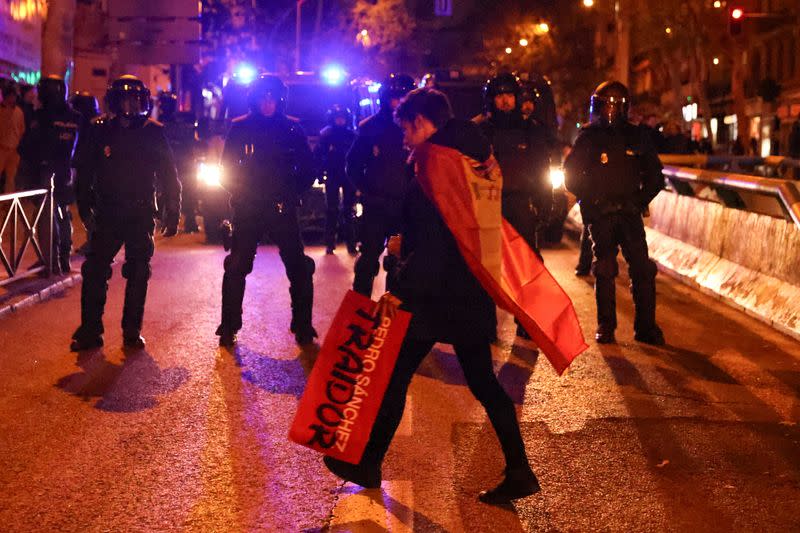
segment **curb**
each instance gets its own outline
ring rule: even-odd
[[[35,293],[17,302],[0,307],[0,319],[4,318],[29,307],[35,304],[45,302],[53,297],[61,294],[70,288],[79,285],[82,280],[82,276],[79,272],[70,275]]]

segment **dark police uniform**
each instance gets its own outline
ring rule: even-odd
[[[125,262],[122,268],[123,277],[127,278],[122,323],[124,339],[137,339],[141,330],[148,283],[151,273],[150,260],[154,252],[155,217],[159,209],[155,201],[157,190],[163,202],[164,223],[167,228],[177,227],[179,214],[181,186],[170,149],[161,123],[142,117],[132,118],[130,127],[124,127],[120,117],[100,116],[92,122],[85,137],[80,138],[75,154],[76,188],[79,212],[89,231],[90,247],[82,267],[83,281],[81,299],[81,325],[73,336],[76,341],[94,339],[103,333],[102,317],[106,301],[107,283],[112,274],[111,264],[121,247],[125,246]]]
[[[74,186],[71,169],[71,162],[82,119],[81,115],[64,102],[53,105],[49,105],[35,112],[26,143],[26,150],[32,159],[38,178],[37,187],[49,188],[51,175],[54,187],[54,221],[53,246],[55,262],[54,268],[65,273],[71,270],[69,262],[72,245],[72,214],[68,206],[75,201]]]
[[[184,232],[194,232],[198,230],[196,220],[197,194],[197,180],[194,167],[197,138],[194,117],[191,113],[179,112],[165,116],[163,121],[165,134],[174,156],[178,172],[182,185],[182,209],[184,217]]]
[[[406,165],[408,154],[403,145],[403,132],[393,119],[391,111],[388,107],[361,122],[356,139],[347,157],[347,172],[351,180],[362,195],[363,219],[361,230],[361,254],[356,262],[353,289],[371,298],[374,279],[379,270],[378,260],[384,249],[387,238],[400,231],[401,207],[408,176]],[[394,258],[388,255],[385,266],[388,272],[393,269]],[[391,277],[387,277],[387,290],[392,291]]]
[[[632,124],[625,122],[617,127],[604,127],[594,122],[583,129],[565,163],[567,189],[575,194],[580,203],[583,220],[589,227],[595,259],[593,265],[597,305],[598,334],[612,334],[616,327],[615,277],[618,273],[617,253],[620,248],[629,266],[634,303],[636,308],[634,326],[637,336],[646,337],[658,330],[655,319],[655,286],[656,264],[649,258],[642,214],[650,202],[664,186],[661,163],[648,135]]]
[[[320,133],[319,143],[317,147],[317,158],[323,170],[326,174],[325,188],[327,209],[326,214],[326,227],[325,242],[329,250],[335,249],[337,228],[341,219],[342,223],[341,230],[344,234],[348,249],[351,253],[355,253],[355,237],[353,225],[353,210],[355,203],[355,188],[345,173],[346,156],[355,139],[355,133],[346,127],[333,125],[325,127]],[[340,189],[342,194],[342,211],[340,219]]]
[[[482,114],[476,120],[489,140],[503,175],[502,212],[503,216],[517,231],[534,251],[539,254],[536,233],[541,224],[545,223],[552,209],[553,201],[552,185],[549,180],[550,155],[553,146],[549,130],[534,120],[525,120],[517,110],[510,113],[495,112],[488,116]]]
[[[231,205],[234,211],[232,245],[230,253],[225,260],[222,293],[222,318],[217,333],[223,339],[227,336],[233,336],[242,326],[242,308],[246,277],[252,270],[258,244],[265,232],[278,247],[289,280],[292,305],[291,329],[300,343],[310,342],[316,334],[312,326],[313,285],[314,261],[305,255],[298,224],[297,209],[300,194],[310,187],[314,179],[313,157],[302,129],[296,121],[279,112],[269,117],[254,112],[234,120],[225,143],[222,159],[224,171],[224,186],[231,194]]]

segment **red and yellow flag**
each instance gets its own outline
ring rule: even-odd
[[[581,352],[588,348],[571,300],[525,241],[501,215],[502,174],[494,156],[482,164],[453,149],[428,143],[415,148],[413,155],[417,178],[426,194],[434,203],[455,238],[461,253],[470,269],[498,306],[512,313],[530,335],[560,375]]]

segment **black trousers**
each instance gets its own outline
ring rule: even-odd
[[[196,220],[198,198],[197,189],[198,189],[197,178],[194,174],[195,169],[189,164],[185,163],[178,168],[182,186],[181,195],[181,210],[184,217],[184,231],[198,231],[198,226]]]
[[[326,199],[326,219],[325,242],[328,247],[335,247],[336,243],[337,229],[339,234],[344,236],[347,246],[352,248],[355,244],[355,236],[353,222],[353,210],[355,203],[355,190],[345,178],[329,177],[325,185]],[[341,211],[340,208],[340,190],[341,192]]]
[[[379,259],[385,248],[388,237],[397,234],[401,228],[400,201],[382,200],[364,198],[364,204],[363,221],[361,225],[360,236],[361,244],[360,255],[355,264],[355,272],[353,289],[357,292],[371,298],[374,280],[380,270]],[[387,256],[384,261],[384,268],[391,273],[396,265],[397,259],[393,256]],[[386,291],[393,291],[393,276],[387,276]]]
[[[620,249],[628,265],[635,310],[634,328],[636,332],[645,333],[650,332],[656,325],[655,316],[656,294],[655,279],[657,268],[655,264],[649,257],[643,221],[638,213],[615,213],[600,216],[589,224],[594,256],[593,271],[595,278],[595,287],[598,327],[613,331],[617,325],[616,315],[615,278],[618,273],[617,254]]]
[[[592,243],[589,231],[589,224],[584,224],[580,239],[580,249],[578,263],[575,270],[589,271],[591,267],[593,258],[592,249]]]
[[[154,220],[151,213],[122,216],[99,217],[96,223],[96,229],[89,237],[90,246],[81,270],[83,277],[81,296],[81,325],[74,335],[75,339],[101,335],[104,330],[102,322],[108,287],[108,281],[112,275],[111,266],[116,255],[124,245],[125,251],[125,261],[122,268],[122,276],[127,279],[122,321],[123,333],[127,336],[136,336],[141,332],[148,283],[151,273],[150,261],[154,252]]]
[[[532,250],[541,258],[539,250],[537,234],[541,221],[533,205],[531,194],[523,191],[504,191],[502,194],[502,215],[514,228],[527,243]]]
[[[470,391],[483,406],[499,439],[507,465],[512,468],[528,468],[528,461],[513,402],[498,381],[493,369],[490,343],[486,341],[481,343],[459,344],[454,345],[456,356],[463,371]],[[407,337],[404,342],[378,414],[362,459],[362,465],[376,466],[381,464],[402,418],[408,389],[412,378],[417,369],[434,345],[433,341],[416,340]]]
[[[297,214],[295,208],[284,208],[282,213],[271,208],[264,217],[256,219],[234,219],[234,227],[230,254],[224,259],[224,272],[222,290],[222,305],[221,322],[218,332],[229,331],[235,332],[241,329],[246,276],[251,273],[259,242],[265,234],[277,245],[290,285],[289,290],[291,298],[292,312],[291,332],[306,331],[312,327],[313,287],[313,275],[315,268],[314,260],[305,255],[298,224]]]
[[[54,258],[60,265],[69,260],[73,242],[72,237],[73,232],[72,219],[72,215],[69,204],[58,204],[54,214],[54,221],[53,244]]]

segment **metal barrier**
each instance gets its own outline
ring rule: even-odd
[[[753,156],[747,156],[692,154],[660,154],[659,156],[663,164],[670,165],[705,168],[712,167],[725,167],[729,170],[735,172],[744,169],[752,169],[756,167],[764,167],[777,170],[785,179],[800,179],[800,160],[782,156],[769,156],[765,157]]]
[[[10,194],[0,195],[0,218],[2,222],[0,229],[0,262],[3,268],[0,272],[0,286],[30,275],[40,273],[46,276],[52,275],[53,245],[53,194],[51,189],[40,189]],[[23,262],[30,247],[36,256],[32,265],[24,267]],[[1,277],[4,269],[6,277]]]
[[[741,209],[790,220],[800,227],[800,189],[797,182],[783,179],[762,177],[686,167],[665,166],[663,172],[672,191],[682,195],[691,196],[701,199],[721,203],[730,208]]]

